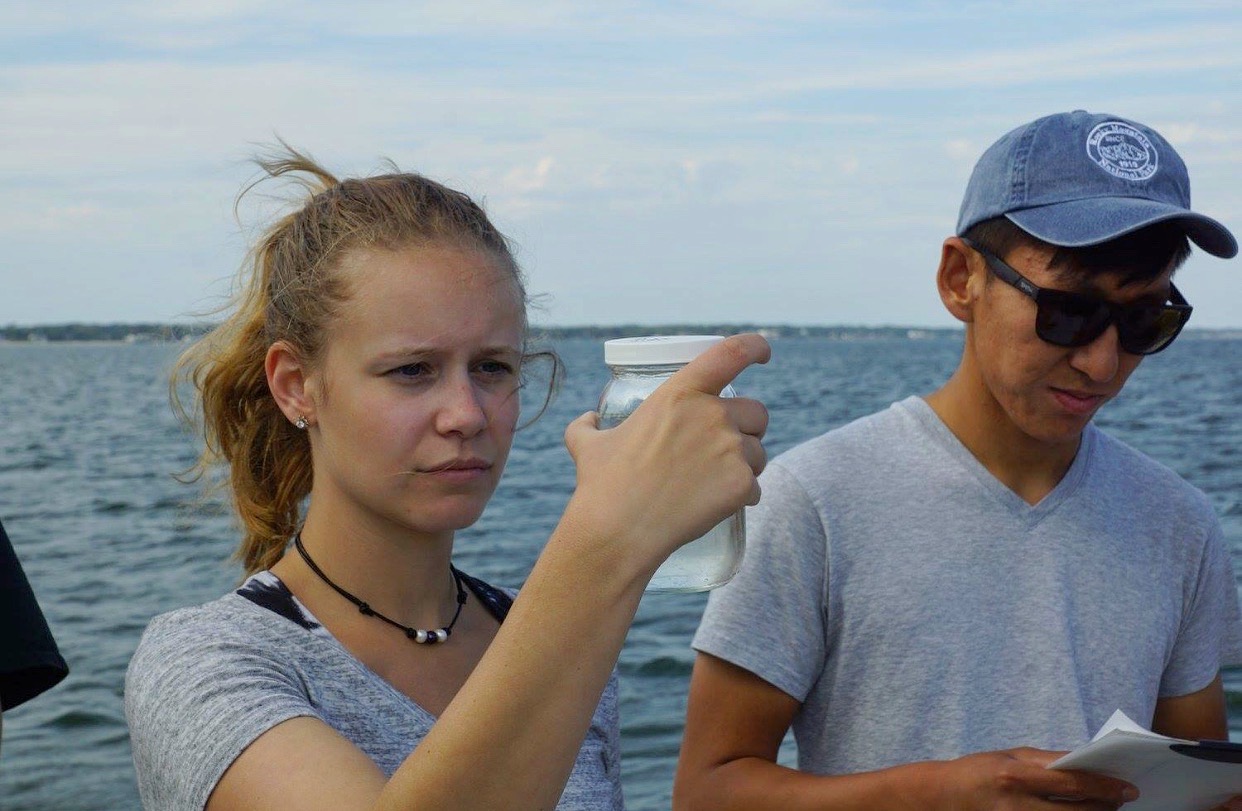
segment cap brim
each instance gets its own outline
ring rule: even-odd
[[[1175,220],[1182,224],[1188,237],[1204,251],[1221,258],[1231,258],[1238,254],[1238,242],[1225,226],[1211,218],[1178,207],[1139,198],[1106,197],[1072,201],[1009,212],[1005,216],[1030,235],[1047,243],[1063,247],[1084,247],[1108,241],[1156,223]]]

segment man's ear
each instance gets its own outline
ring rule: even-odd
[[[950,237],[943,242],[940,263],[937,273],[937,286],[942,302],[950,314],[959,321],[969,324],[974,321],[974,305],[986,280],[982,278],[981,263],[971,261],[973,252],[960,238]]]
[[[269,390],[283,413],[292,424],[304,419],[307,424],[315,424],[315,399],[313,395],[313,384],[308,382],[310,371],[298,352],[285,341],[277,341],[268,348],[265,360],[265,371]]]

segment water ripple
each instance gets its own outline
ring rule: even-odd
[[[241,572],[231,558],[237,530],[226,506],[175,480],[195,459],[195,439],[178,425],[167,405],[166,376],[178,347],[154,345],[0,346],[0,366],[7,384],[0,388],[0,512],[73,672],[48,694],[5,715],[0,805],[5,811],[127,809],[138,806],[120,693],[126,664],[148,619],[157,613],[214,598],[236,584]],[[1208,493],[1236,556],[1242,548],[1242,402],[1242,369],[1236,362],[1237,342],[1185,341],[1146,361],[1099,423],[1174,469]],[[931,392],[952,370],[960,352],[959,340],[847,342],[790,339],[775,342],[773,363],[744,372],[737,387],[766,401],[772,417],[765,445],[771,456],[814,434],[886,406],[907,394]],[[568,341],[559,346],[569,370],[561,394],[543,418],[518,434],[503,482],[481,520],[457,539],[457,565],[497,584],[520,586],[573,489],[575,472],[561,441],[565,424],[595,404],[604,376],[596,341]],[[699,594],[644,597],[620,660],[626,802],[633,811],[668,808],[693,652],[688,648],[706,598]],[[1225,679],[1233,728],[1242,726],[1242,671],[1229,671]],[[539,405],[537,385],[522,390],[524,413],[533,414]],[[792,743],[782,746],[781,763],[792,763]]]

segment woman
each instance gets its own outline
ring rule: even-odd
[[[207,463],[227,461],[233,498],[246,531],[239,553],[250,577],[238,591],[211,603],[157,617],[144,635],[127,674],[126,703],[142,800],[149,809],[523,809],[619,807],[616,694],[610,675],[645,584],[668,553],[757,498],[767,414],[755,400],[717,398],[720,388],[749,363],[767,360],[768,347],[759,336],[737,336],[697,359],[618,428],[600,432],[591,413],[569,425],[565,440],[577,467],[577,489],[517,599],[451,567],[454,532],[477,520],[500,478],[518,419],[518,386],[526,360],[526,293],[505,239],[470,199],[414,173],[340,181],[293,150],[260,164],[271,177],[298,177],[313,193],[300,209],[275,223],[254,250],[237,313],[182,359],[201,400]]]

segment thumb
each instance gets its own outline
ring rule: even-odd
[[[671,377],[669,383],[713,395],[717,395],[744,369],[754,363],[766,363],[770,357],[771,349],[767,341],[755,332],[731,336],[710,347]]]
[[[1056,751],[1039,749],[1031,747],[1020,747],[1007,752],[1012,756],[1018,759],[1033,763],[1040,766],[1047,767],[1068,753],[1065,751]]]
[[[586,437],[599,430],[598,425],[598,414],[593,411],[584,413],[568,424],[564,436],[565,445],[572,458],[577,459],[577,450]]]

